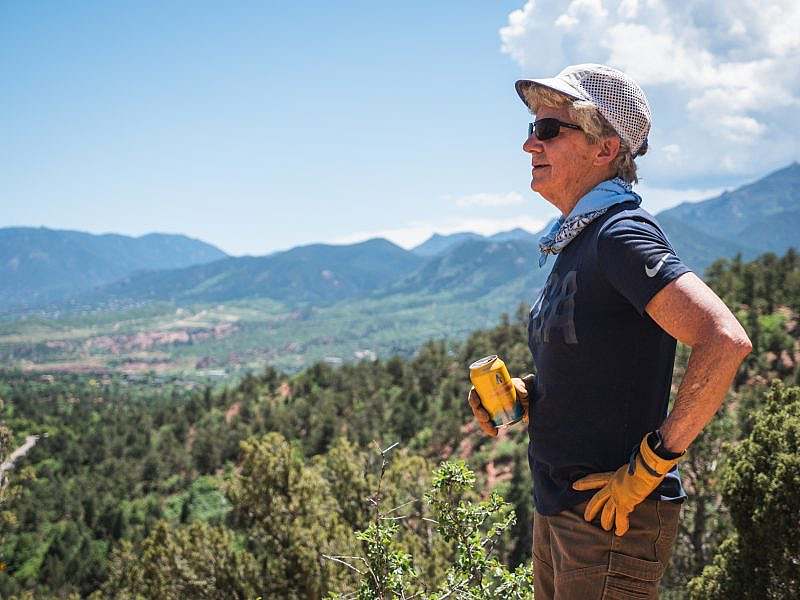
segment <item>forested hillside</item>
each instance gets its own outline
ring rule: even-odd
[[[492,556],[508,568],[492,585],[488,568],[483,593],[516,597],[527,572],[513,568],[530,563],[532,500],[524,429],[518,426],[496,440],[483,437],[473,423],[465,399],[468,383],[466,364],[491,352],[502,355],[513,375],[532,370],[526,342],[526,308],[458,344],[430,341],[411,359],[367,360],[334,368],[321,362],[292,377],[270,368],[227,388],[213,389],[174,382],[131,380],[119,375],[30,375],[6,371],[0,380],[3,422],[14,434],[0,446],[4,457],[33,433],[42,437],[16,465],[0,499],[0,595],[4,598],[63,598],[71,594],[101,598],[321,598],[332,592],[358,592],[367,599],[378,584],[431,598],[449,585],[477,586],[476,581],[455,582],[451,566],[465,563],[458,535],[444,535],[447,502],[463,502],[465,520],[497,519],[498,525],[481,533]],[[768,254],[749,264],[738,259],[717,261],[706,274],[709,283],[737,313],[755,344],[718,416],[692,446],[680,468],[690,497],[686,503],[672,565],[663,583],[663,598],[722,598],[795,598],[800,591],[800,569],[797,527],[800,499],[800,385],[800,259],[792,250],[783,257]],[[680,346],[675,371],[675,391],[685,368],[689,350]],[[508,519],[492,490],[504,495],[517,519]],[[394,525],[376,529],[376,510]],[[363,565],[369,565],[376,577],[371,583]],[[467,467],[478,476],[472,488]]]

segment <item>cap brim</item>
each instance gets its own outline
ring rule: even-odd
[[[577,100],[587,100],[580,91],[570,85],[561,79],[555,78],[547,78],[545,79],[524,79],[516,81],[515,86],[517,92],[523,103],[527,106],[527,102],[525,96],[525,90],[533,85],[545,87]]]

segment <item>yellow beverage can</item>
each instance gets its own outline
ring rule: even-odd
[[[481,403],[488,413],[495,427],[505,427],[513,424],[521,420],[523,415],[523,409],[517,398],[516,390],[512,382],[504,362],[496,355],[489,355],[474,362],[469,366],[470,374],[470,379],[481,399]]]

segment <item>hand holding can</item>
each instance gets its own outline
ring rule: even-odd
[[[473,362],[470,366],[470,378],[474,386],[470,391],[468,401],[479,426],[487,435],[496,436],[499,428],[507,427],[527,417],[527,391],[525,383],[519,378],[510,378],[505,363],[494,354]]]

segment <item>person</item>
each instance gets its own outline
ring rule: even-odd
[[[740,364],[752,348],[746,332],[724,304],[681,260],[654,217],[640,207],[641,199],[632,186],[638,182],[636,158],[646,153],[652,113],[642,88],[627,74],[603,65],[585,64],[567,67],[553,78],[517,80],[516,91],[535,116],[522,149],[532,157],[532,189],[563,214],[540,241],[540,267],[555,255],[551,273],[530,312],[527,338],[537,374],[513,380],[526,408],[534,503],[533,546],[534,591],[536,599],[655,598],[676,538],[681,503],[685,498],[676,462],[719,408]],[[671,411],[667,413],[677,340],[691,347],[689,362]],[[478,424],[489,435],[498,435],[473,388],[467,397]]]

